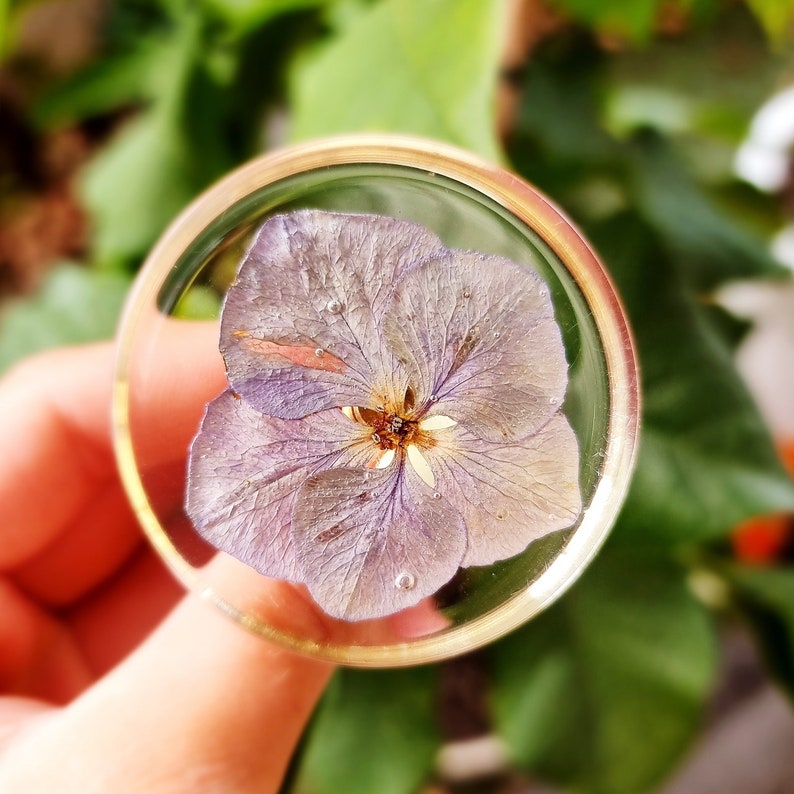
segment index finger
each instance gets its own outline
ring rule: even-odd
[[[33,557],[64,532],[105,486],[118,478],[112,452],[111,400],[115,352],[110,342],[50,351],[25,360],[0,380],[0,438],[4,439],[4,455],[0,456],[0,503],[4,517],[0,525],[0,569],[13,569]],[[217,328],[215,323],[168,320],[159,339],[159,366],[147,369],[141,387],[133,397],[140,439],[148,456],[164,463],[185,452],[200,419],[204,403],[224,387],[223,363],[217,348]]]

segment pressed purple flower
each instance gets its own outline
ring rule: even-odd
[[[414,223],[379,216],[339,214],[307,210],[270,218],[259,230],[226,297],[221,320],[221,350],[226,361],[229,390],[209,404],[190,453],[186,509],[198,532],[207,540],[268,576],[306,584],[315,601],[330,615],[348,620],[382,617],[417,604],[449,581],[461,566],[487,565],[519,554],[534,540],[574,524],[581,510],[577,440],[561,408],[568,380],[565,352],[546,285],[532,270],[500,257],[447,249],[434,234]]]

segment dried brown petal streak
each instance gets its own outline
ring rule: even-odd
[[[301,346],[283,345],[264,339],[252,336],[250,332],[243,329],[233,331],[232,336],[243,347],[250,352],[266,356],[277,355],[299,366],[341,374],[347,369],[347,365],[340,359],[315,346]]]

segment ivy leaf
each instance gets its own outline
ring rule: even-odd
[[[544,150],[558,167],[567,163],[603,168],[611,165],[621,151],[602,127],[599,116],[599,105],[596,94],[597,78],[603,68],[603,55],[595,50],[591,41],[580,35],[558,42],[552,52],[541,47],[528,69],[522,90],[523,98],[519,113],[518,124],[519,143],[522,137],[529,137],[532,142]],[[522,158],[522,146],[516,145],[512,153],[522,167],[543,169],[543,162],[533,162],[534,158]]]
[[[725,536],[736,524],[750,516],[794,508],[794,487],[779,461],[765,427],[750,396],[734,367],[731,338],[726,336],[724,322],[696,301],[667,255],[657,234],[629,212],[590,229],[590,235],[614,276],[628,309],[638,345],[643,383],[644,404],[639,461],[615,534],[625,542],[693,543]]]
[[[794,570],[783,568],[750,567],[734,565],[723,570],[732,586],[738,607],[746,615],[757,638],[771,673],[788,692],[794,698]]]
[[[4,370],[14,362],[28,355],[59,345],[80,343],[110,338],[114,333],[118,317],[130,283],[130,278],[123,274],[92,271],[73,264],[65,263],[51,271],[38,293],[30,298],[22,299],[8,305],[0,319],[0,371]]]
[[[262,28],[275,17],[291,12],[311,9],[331,5],[334,0],[203,0],[204,6],[222,20],[230,36],[237,38]]]
[[[426,667],[391,671],[368,671],[340,670],[331,683],[313,721],[292,789],[293,794],[369,794],[376,791],[380,794],[413,794],[430,773],[440,744],[438,729],[433,719],[436,679],[435,669]]]
[[[261,148],[261,124],[265,106],[273,102],[278,90],[281,64],[309,16],[298,12],[328,0],[286,0],[268,5],[240,0],[223,20],[202,5],[174,3],[145,27],[140,44],[132,46],[128,40],[110,65],[99,63],[84,77],[42,106],[42,118],[74,118],[112,110],[138,98],[144,101],[137,115],[125,124],[85,168],[81,184],[82,197],[93,224],[93,259],[102,266],[136,265],[168,223],[202,188]],[[138,87],[134,81],[136,63],[140,66]]]
[[[33,116],[36,123],[44,127],[53,127],[82,120],[154,99],[159,92],[157,74],[164,58],[168,58],[167,42],[149,38],[143,40],[137,49],[97,61],[48,92],[35,106]]]
[[[478,0],[437,0],[431,4],[418,0],[385,0],[353,19],[345,30],[295,65],[292,76],[292,138],[298,140],[337,133],[371,131],[411,133],[449,141],[477,152],[495,161],[500,157],[494,129],[493,110],[500,53],[500,34],[504,10],[502,3],[483,3]]]
[[[168,223],[204,186],[235,163],[217,129],[224,102],[224,86],[214,81],[206,69],[204,43],[200,18],[188,15],[184,17],[167,45],[160,48],[157,62],[160,79],[157,97],[148,108],[126,124],[85,168],[80,185],[82,198],[93,223],[93,257],[101,265],[117,266],[138,259],[145,253]]]
[[[90,213],[93,227],[93,251],[95,260],[104,265],[118,266],[143,255],[172,217],[191,199],[195,192],[190,151],[178,129],[158,114],[147,114],[128,123],[108,147],[101,152],[84,171],[81,182],[82,198]]]
[[[553,783],[591,794],[633,794],[651,789],[678,759],[698,727],[700,712],[715,672],[715,640],[708,616],[686,587],[682,569],[657,555],[606,549],[571,592],[542,616],[488,650],[493,668],[493,710],[496,726],[516,763]]]
[[[696,289],[712,289],[728,280],[783,275],[788,271],[772,259],[763,240],[744,229],[739,221],[718,208],[692,179],[669,145],[658,135],[648,133],[636,137],[629,152],[631,191],[636,209],[658,232],[661,240],[669,249],[681,272],[685,274]]]

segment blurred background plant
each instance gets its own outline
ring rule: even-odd
[[[131,278],[161,231],[202,188],[239,163],[281,143],[349,131],[407,132],[446,140],[508,165],[553,197],[580,224],[601,253],[627,305],[638,341],[645,397],[641,458],[627,504],[603,553],[571,592],[539,619],[486,650],[438,667],[386,672],[342,671],[336,676],[295,758],[285,791],[321,794],[546,791],[546,787],[607,794],[632,794],[656,789],[731,702],[764,683],[755,673],[725,678],[740,624],[755,637],[769,678],[794,697],[794,486],[781,464],[770,434],[735,366],[735,352],[750,329],[718,300],[725,285],[740,280],[788,280],[785,246],[773,257],[769,242],[794,214],[794,170],[785,148],[794,138],[794,107],[788,103],[789,139],[776,138],[784,171],[756,186],[738,178],[733,163],[754,115],[766,100],[794,82],[794,0],[172,0],[0,0],[0,369],[45,346],[110,337]],[[773,790],[733,778],[736,792],[794,791],[794,768]],[[184,316],[201,318],[207,310],[199,296],[181,309]],[[784,353],[783,369],[794,366],[794,339]],[[453,757],[461,746],[470,774]]]

